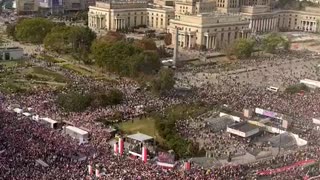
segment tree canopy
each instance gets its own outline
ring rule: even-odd
[[[64,111],[69,112],[80,112],[84,111],[89,107],[95,108],[100,107],[105,107],[111,105],[115,105],[120,104],[123,100],[125,96],[124,95],[121,91],[117,89],[113,89],[106,91],[102,89],[94,90],[89,90],[91,91],[85,93],[78,90],[73,89],[73,90],[66,93],[63,93],[59,94],[56,100],[57,103]]]
[[[247,58],[251,56],[251,55],[254,51],[255,41],[252,39],[246,39],[242,38],[237,40],[236,40],[232,48],[232,51],[234,55],[238,58]]]
[[[8,24],[6,27],[6,32],[7,36],[12,37],[14,40],[15,38],[15,31],[16,25],[14,24]]]
[[[132,43],[125,41],[124,36],[119,33],[110,32],[105,36],[95,40],[91,47],[91,51],[96,64],[101,67],[102,67],[111,72],[114,72],[120,75],[125,76],[136,77],[142,74],[148,74],[146,75],[154,74],[160,69],[161,65],[157,52],[152,50],[157,50],[155,43],[151,40],[145,39],[140,41],[136,41]]]
[[[157,77],[152,81],[152,88],[155,93],[162,94],[167,92],[173,89],[175,84],[174,74],[173,70],[169,69],[164,69],[164,68],[160,70]]]
[[[143,38],[142,40],[138,40],[134,41],[134,45],[138,48],[145,50],[156,51],[157,49],[156,43],[151,39],[147,38]]]
[[[46,49],[60,53],[73,53],[77,55],[79,60],[80,59],[87,58],[87,54],[89,53],[91,45],[93,41],[96,37],[95,33],[88,28],[86,27],[73,26],[69,26],[61,25],[62,26],[57,26],[53,28],[52,28],[51,32],[48,33],[44,40],[44,45]]]
[[[44,18],[33,18],[31,19],[24,19],[19,22],[18,23],[15,28],[15,37],[20,41],[24,42],[28,42],[37,44],[38,43],[42,43],[47,34],[49,33],[54,26],[54,23]]]
[[[290,45],[289,41],[280,35],[276,33],[272,33],[268,35],[262,40],[262,48],[265,52],[272,53],[276,53],[274,52],[278,49],[281,49],[288,50],[290,46]]]

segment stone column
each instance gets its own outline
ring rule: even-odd
[[[103,23],[102,25],[103,21],[101,16],[99,19],[100,19],[100,29],[104,28],[103,27]]]
[[[191,35],[188,35],[189,41],[189,47],[190,49],[192,44],[191,41]]]
[[[214,49],[216,49],[216,36],[217,35],[213,36],[213,41],[214,41],[213,45],[214,43],[213,48]]]
[[[211,49],[213,49],[214,45],[214,36],[211,36]]]
[[[269,31],[268,30],[268,19],[265,19],[265,32]]]
[[[119,19],[116,19],[116,30],[119,30]]]
[[[209,42],[209,37],[210,36],[206,35],[206,47],[208,50]]]

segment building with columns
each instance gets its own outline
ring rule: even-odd
[[[172,19],[170,22],[169,31],[173,37],[175,36],[175,29],[177,28],[179,33],[178,38],[178,42],[174,42],[174,38],[172,44],[178,43],[178,46],[186,48],[198,48],[200,47],[208,49],[220,49],[228,46],[238,38],[246,38],[250,36],[251,32],[249,28],[249,21],[243,19],[241,15],[237,14],[231,14],[209,13],[193,15],[180,15],[180,19]]]
[[[297,31],[320,32],[320,8],[308,7],[304,10],[299,11],[293,10],[287,10],[273,9],[275,0],[174,0],[155,0],[153,4],[146,0],[101,0],[96,2],[96,6],[89,6],[88,21],[89,27],[94,30],[108,30],[115,31],[138,26],[143,25],[155,30],[166,31],[175,35],[175,28],[178,28],[178,40],[172,37],[173,44],[177,43],[180,47],[191,48],[204,47],[208,49],[220,49],[229,45],[239,38],[246,38],[252,34],[259,34],[282,30],[293,31]]]
[[[110,30],[114,31],[121,30],[138,26],[144,25],[154,29],[159,30],[166,31],[170,19],[174,17],[174,11],[173,7],[162,6],[152,5],[148,4],[147,1],[112,1],[97,1],[95,6],[90,6],[88,14],[88,25],[91,29],[96,30]]]

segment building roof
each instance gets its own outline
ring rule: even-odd
[[[229,128],[235,129],[240,131],[243,132],[248,132],[254,129],[260,128],[258,126],[251,124],[247,122],[242,122],[240,123],[239,123],[229,126]]]
[[[76,127],[72,126],[66,126],[66,129],[68,129],[77,133],[81,135],[85,135],[89,133],[88,132]]]
[[[152,139],[154,138],[145,134],[139,133],[135,133],[137,134],[133,134],[126,137],[132,139],[142,142],[147,141]]]
[[[50,118],[46,117],[45,118],[41,118],[39,119],[47,122],[51,124],[54,124],[58,122]]]
[[[279,147],[279,146],[283,148],[287,148],[292,147],[298,144],[297,143],[297,142],[293,136],[293,135],[287,132],[280,134],[278,134],[278,135],[271,138],[269,140],[271,143],[272,147]]]

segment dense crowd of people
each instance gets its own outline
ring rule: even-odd
[[[319,107],[320,93],[316,90],[303,95],[267,92],[265,87],[253,86],[243,79],[258,75],[248,74],[239,79],[237,74],[225,76],[219,80],[219,86],[207,84],[195,90],[193,94],[183,98],[172,95],[167,97],[155,97],[144,90],[137,90],[138,85],[133,81],[122,78],[116,79],[117,83],[112,84],[79,75],[55,65],[54,63],[45,63],[31,58],[30,63],[34,65],[44,67],[60,73],[74,81],[73,86],[86,89],[95,88],[117,88],[127,96],[122,104],[105,108],[89,109],[84,112],[72,113],[63,113],[55,103],[56,92],[49,89],[37,89],[35,93],[26,95],[22,94],[0,94],[1,109],[0,116],[0,178],[9,179],[85,179],[88,174],[87,164],[99,167],[103,179],[222,179],[257,179],[257,171],[289,165],[297,161],[308,159],[319,159],[319,149],[317,141],[319,133],[312,129],[311,119],[320,115]],[[298,133],[309,141],[311,145],[288,154],[282,154],[275,158],[253,163],[239,165],[235,164],[207,169],[193,165],[190,171],[184,171],[179,167],[173,170],[166,170],[154,164],[144,163],[138,159],[133,160],[125,156],[115,156],[111,146],[107,143],[112,137],[102,124],[95,120],[99,118],[109,118],[120,111],[125,121],[139,116],[145,113],[140,107],[157,109],[159,112],[170,105],[200,100],[213,104],[226,104],[230,108],[237,111],[241,111],[245,108],[252,108],[259,107],[282,113],[293,118],[293,129],[305,130]],[[218,157],[224,157],[226,148],[233,153],[251,148],[250,142],[230,136],[223,132],[213,132],[201,126],[191,128],[187,125],[183,126],[183,122],[178,122],[178,131],[191,140],[201,141],[200,145],[211,151]],[[33,113],[45,117],[49,117],[60,121],[64,120],[78,127],[82,127],[88,130],[91,136],[89,144],[79,145],[76,141],[65,135],[61,131],[51,129],[27,118],[8,112],[7,107],[16,105],[24,109],[31,107]],[[304,73],[290,72],[290,76],[285,72],[276,70],[264,79],[282,77],[281,81],[291,84],[302,78],[317,78],[316,71],[312,66],[304,68]],[[280,179],[288,174],[296,178],[303,177],[305,171],[295,167],[288,173],[282,173],[273,177]],[[265,71],[274,71],[268,67],[278,66],[276,60],[264,59],[259,65],[271,60],[272,65],[266,63]],[[50,165],[48,167],[35,161],[39,159]],[[290,57],[283,55],[277,58],[285,59]],[[261,70],[254,70],[259,74]],[[82,155],[86,159],[80,159]]]

